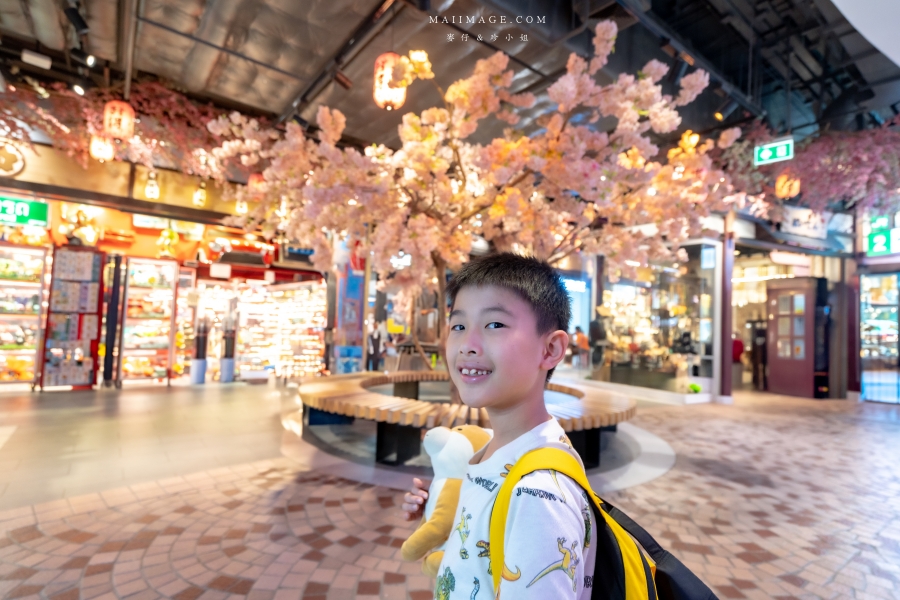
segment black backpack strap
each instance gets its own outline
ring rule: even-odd
[[[659,545],[652,536],[625,513],[606,501],[601,501],[604,509],[610,516],[638,542],[656,563],[656,575],[655,579],[657,591],[660,600],[719,600],[712,590],[705,584],[677,558]]]

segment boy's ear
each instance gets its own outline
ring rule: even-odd
[[[566,350],[569,344],[569,337],[568,333],[562,330],[556,330],[547,335],[544,348],[544,354],[541,364],[541,368],[547,370],[554,368],[564,359]]]

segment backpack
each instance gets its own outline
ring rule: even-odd
[[[718,600],[714,593],[680,561],[664,549],[641,527],[624,513],[603,500],[592,491],[584,469],[574,456],[563,450],[552,448],[540,448],[527,453],[510,470],[500,488],[491,513],[490,530],[490,562],[495,594],[498,589],[503,569],[506,519],[513,490],[523,476],[538,470],[554,470],[569,477],[583,488],[591,499],[591,506],[597,526],[597,554],[591,596],[592,600],[606,599],[615,600]]]

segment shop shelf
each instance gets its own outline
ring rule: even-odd
[[[154,321],[169,321],[171,317],[168,315],[164,316],[126,316],[125,319],[128,320],[135,320],[139,321],[143,320]]]
[[[0,288],[7,286],[20,287],[39,288],[43,285],[39,282],[26,280],[4,279],[0,278]]]

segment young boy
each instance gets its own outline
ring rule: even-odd
[[[560,448],[575,455],[561,426],[548,414],[544,401],[544,385],[566,354],[571,309],[569,298],[559,275],[545,262],[512,254],[498,254],[474,261],[461,268],[448,285],[451,308],[447,346],[449,374],[466,406],[487,409],[494,437],[472,460],[462,484],[455,522],[439,569],[435,597],[441,600],[494,598],[490,565],[489,528],[492,507],[503,478],[514,463],[530,450],[546,447]],[[596,529],[587,495],[574,481],[554,471],[537,471],[523,478],[513,492],[506,523],[505,562],[498,596],[508,600],[590,599],[596,547],[593,537]],[[402,508],[414,519],[428,495],[417,479]]]

